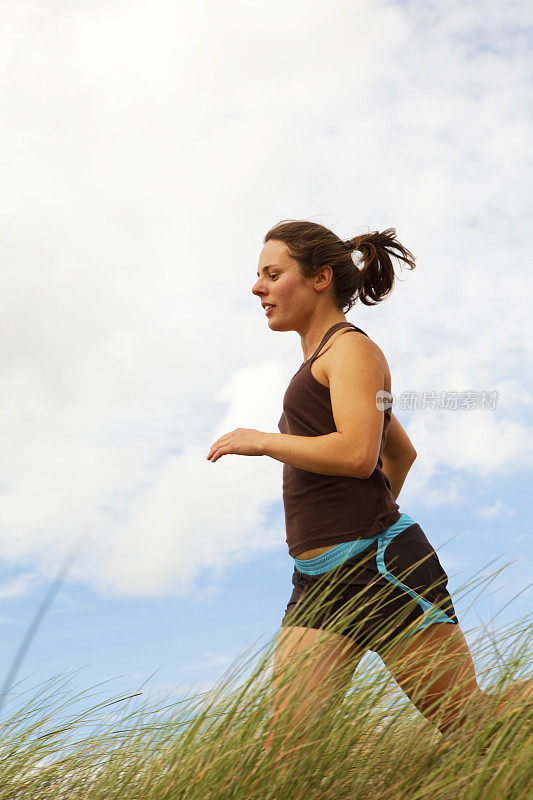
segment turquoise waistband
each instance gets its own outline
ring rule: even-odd
[[[417,523],[405,511],[396,522],[383,531],[369,537],[337,544],[322,554],[310,559],[293,559],[297,570],[302,573],[310,575],[320,574],[330,570],[352,557],[362,552],[378,539],[388,536],[395,536],[406,528]]]

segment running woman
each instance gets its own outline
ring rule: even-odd
[[[304,360],[287,387],[277,434],[239,428],[220,437],[211,447],[207,458],[213,462],[227,454],[254,456],[266,455],[283,463],[283,495],[288,551],[294,561],[293,588],[282,622],[274,659],[274,678],[281,676],[296,657],[312,651],[312,661],[304,674],[276,692],[270,713],[273,722],[304,684],[307,707],[330,709],[342,701],[360,659],[368,649],[378,653],[397,683],[419,710],[443,733],[459,728],[469,708],[486,708],[493,698],[478,687],[473,661],[447,589],[448,577],[420,525],[397,505],[397,498],[417,454],[406,432],[391,411],[391,373],[382,350],[365,332],[344,318],[358,298],[365,305],[375,305],[391,293],[395,277],[391,255],[414,269],[415,258],[396,238],[396,229],[372,232],[344,241],[326,227],[311,222],[283,220],[266,233],[253,293],[262,303],[270,330],[299,332]],[[316,610],[317,583],[330,599]],[[346,611],[351,596],[357,595],[358,610]],[[499,712],[512,692],[508,689],[499,696]],[[265,743],[266,753],[272,747],[275,724]],[[316,598],[313,606],[305,603],[312,595]],[[397,634],[406,634],[396,647]]]

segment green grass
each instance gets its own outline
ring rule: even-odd
[[[342,703],[326,708],[315,707],[306,690],[306,671],[299,671],[293,699],[277,721],[275,744],[267,754],[264,747],[272,698],[272,667],[276,636],[264,646],[240,655],[209,692],[193,694],[180,701],[152,706],[142,703],[140,693],[96,701],[91,693],[96,687],[80,692],[69,687],[69,679],[60,675],[28,691],[13,686],[5,696],[0,718],[0,800],[81,800],[87,798],[134,800],[245,798],[309,798],[408,800],[526,800],[533,795],[533,702],[511,703],[505,715],[472,713],[453,736],[442,736],[401,692],[383,665],[362,659]],[[527,618],[520,624],[478,640],[473,662],[488,664],[477,680],[488,684],[481,688],[494,694],[531,673],[531,621]],[[281,741],[303,708],[306,716],[303,742],[295,739],[281,748]],[[85,709],[74,714],[71,709],[82,701]]]

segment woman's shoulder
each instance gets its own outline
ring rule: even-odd
[[[329,378],[337,364],[351,361],[360,366],[365,364],[377,366],[382,370],[384,377],[384,387],[387,391],[391,392],[391,377],[387,359],[378,344],[366,334],[353,328],[343,328],[333,336],[332,340],[320,355],[316,365],[324,382],[329,384]]]
[[[385,355],[377,343],[367,334],[359,330],[352,328],[345,328],[338,331],[336,336],[332,338],[331,348],[328,349],[332,356],[330,360],[334,361],[337,358],[343,359],[353,357],[358,360],[370,359],[380,361],[383,365],[388,367],[387,361]]]

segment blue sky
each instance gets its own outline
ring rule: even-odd
[[[0,133],[7,158],[2,194],[1,285],[2,452],[0,460],[0,675],[5,674],[41,601],[76,538],[86,527],[91,531],[36,635],[16,677],[29,685],[78,668],[80,686],[111,680],[109,692],[133,690],[158,671],[144,691],[152,696],[211,687],[246,647],[275,635],[292,589],[281,498],[281,463],[268,458],[223,457],[213,464],[205,460],[212,441],[237,426],[277,432],[283,391],[303,357],[298,334],[273,335],[252,291],[263,234],[281,218],[309,219],[329,226],[342,238],[395,225],[398,237],[417,257],[416,270],[402,272],[390,298],[373,309],[357,304],[346,316],[377,341],[389,361],[395,397],[406,391],[498,391],[494,410],[394,410],[419,452],[398,503],[420,523],[447,571],[452,596],[474,577],[506,566],[472,604],[476,592],[456,599],[456,611],[470,642],[485,628],[510,625],[532,611],[530,495],[532,458],[529,209],[531,174],[530,57],[524,32],[532,11],[524,4],[344,2],[327,11],[319,2],[226,3],[223,18],[214,4],[120,2],[49,4],[19,1],[4,4],[0,71],[7,124]]]

